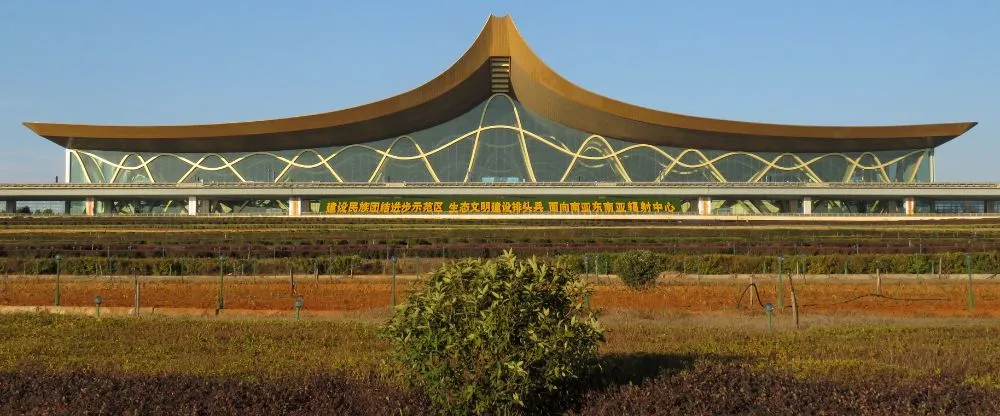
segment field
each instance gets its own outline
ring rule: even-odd
[[[80,414],[85,412],[119,414],[196,414],[212,413],[269,414],[295,412],[310,414],[390,414],[402,407],[406,414],[424,414],[428,403],[397,380],[385,353],[387,347],[373,324],[377,315],[356,320],[234,320],[158,318],[92,318],[43,314],[0,316],[0,331],[9,335],[0,341],[0,396],[11,399],[0,403],[0,412],[7,414]],[[882,414],[903,413],[996,414],[1000,409],[1000,365],[994,355],[1000,343],[997,321],[861,322],[816,326],[806,330],[769,333],[738,319],[686,320],[615,315],[604,318],[609,332],[601,353],[604,372],[600,381],[590,386],[582,403],[568,412],[578,414],[685,414],[766,412]]]
[[[420,391],[403,383],[378,330],[392,310],[391,256],[397,257],[397,302],[422,285],[422,274],[453,258],[494,256],[506,248],[571,267],[595,285],[590,305],[601,310],[607,341],[599,347],[603,372],[587,380],[582,401],[557,406],[566,414],[730,414],[734,413],[857,414],[1000,414],[1000,278],[1000,221],[885,225],[651,223],[641,225],[611,222],[371,223],[360,220],[253,218],[16,218],[0,220],[0,414],[427,414],[429,404]],[[616,253],[633,248],[654,250],[665,273],[655,287],[646,291],[628,290],[608,271]],[[773,331],[760,303],[778,303],[777,255],[782,255],[783,302],[772,318]],[[799,323],[792,312],[790,274],[794,285]],[[140,317],[132,316],[137,283],[140,295]],[[302,298],[301,319],[295,320],[293,301]],[[101,317],[95,317],[94,296],[102,296]],[[221,253],[223,309],[218,312]],[[968,272],[972,274],[973,305],[969,304]],[[752,280],[758,292],[744,291]],[[60,307],[53,307],[58,286]]]
[[[884,278],[879,296],[875,278],[833,279],[822,276],[795,276],[797,298],[801,315],[853,315],[891,317],[1000,317],[1000,282],[995,279],[979,279],[973,282],[974,306],[972,311],[968,310],[968,284],[964,278],[943,280],[928,278]],[[392,286],[387,277],[338,278],[305,276],[295,279],[294,289],[290,278],[224,278],[223,285],[224,308],[235,314],[255,315],[250,311],[269,311],[292,310],[295,298],[303,298],[303,316],[331,316],[330,312],[383,310],[391,306]],[[777,304],[777,282],[774,276],[756,277],[759,300],[749,291],[744,293],[750,280],[727,277],[704,277],[700,283],[695,277],[662,279],[658,287],[645,291],[629,290],[611,277],[605,276],[599,279],[591,277],[595,290],[590,306],[610,310],[693,314],[746,313],[760,308],[760,302]],[[139,278],[141,308],[169,313],[169,309],[193,309],[211,313],[218,306],[219,277],[186,278]],[[63,276],[59,286],[61,306],[93,308],[95,296],[101,295],[105,314],[134,307],[136,281],[131,278],[76,278]],[[0,277],[0,306],[45,306],[54,304],[56,283],[52,277]],[[397,300],[402,302],[408,293],[419,287],[420,279],[414,276],[399,276],[397,283]],[[786,275],[783,305],[787,312],[791,312],[791,300]]]

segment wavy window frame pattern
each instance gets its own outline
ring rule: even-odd
[[[319,149],[301,149],[289,158],[276,153],[262,151],[245,153],[231,159],[220,153],[198,154],[196,158],[174,153],[147,153],[125,152],[115,161],[103,156],[101,152],[69,149],[70,155],[79,165],[82,177],[70,179],[92,183],[98,176],[102,183],[114,183],[123,171],[144,171],[151,182],[156,184],[157,180],[148,165],[159,158],[170,158],[187,165],[187,170],[176,183],[183,183],[198,171],[211,172],[229,170],[239,181],[247,182],[246,177],[251,175],[239,171],[235,165],[251,157],[262,155],[271,157],[285,166],[274,178],[274,182],[286,181],[291,168],[308,169],[324,167],[333,182],[347,182],[331,163],[344,152],[353,148],[366,149],[378,156],[379,161],[368,177],[369,183],[377,180],[386,167],[387,160],[405,161],[420,159],[434,182],[442,182],[429,157],[443,151],[465,140],[472,139],[472,150],[469,155],[463,182],[469,182],[480,150],[480,141],[484,132],[498,130],[515,131],[528,182],[538,182],[528,147],[529,138],[569,157],[569,161],[558,182],[566,182],[574,168],[580,160],[612,163],[618,178],[607,178],[606,181],[634,182],[622,159],[629,152],[647,149],[663,157],[667,163],[657,162],[660,169],[653,182],[661,182],[678,168],[691,169],[707,168],[716,182],[729,182],[728,177],[714,164],[729,157],[748,157],[758,161],[764,165],[750,176],[749,183],[759,182],[773,171],[801,171],[810,182],[826,183],[810,166],[826,158],[839,157],[848,164],[843,176],[843,182],[849,182],[858,169],[876,172],[883,182],[897,182],[889,175],[888,168],[911,158],[915,159],[902,168],[911,170],[903,182],[916,182],[925,162],[929,161],[932,149],[914,149],[883,162],[877,152],[860,152],[854,156],[843,153],[826,153],[805,158],[797,153],[780,153],[769,159],[756,153],[743,151],[731,151],[710,157],[703,150],[695,149],[664,148],[647,144],[628,143],[617,150],[611,141],[624,142],[594,134],[587,134],[575,151],[561,141],[550,135],[551,140],[523,127],[521,109],[513,98],[505,94],[494,94],[482,104],[477,126],[437,147],[425,151],[415,133],[385,140],[389,143],[384,150],[368,144],[356,144],[326,149],[333,151],[324,157]],[[509,102],[514,124],[487,124],[486,113],[497,99]],[[416,154],[406,156],[393,154],[393,148],[402,140],[408,140],[415,146]],[[319,161],[310,165],[297,162],[305,154],[314,154]],[[689,154],[695,154],[701,161],[697,163],[684,163],[683,158]],[[206,166],[205,161],[214,157],[220,159],[220,166]],[[784,167],[778,163],[787,156],[796,163]],[[97,172],[91,172],[84,159],[90,160],[97,168]],[[138,165],[128,166],[130,158],[138,159]],[[592,149],[596,150],[600,156],[583,154]],[[110,179],[104,173],[103,166],[111,169]],[[865,165],[862,161],[869,156],[874,163]],[[675,156],[665,149],[679,150]]]

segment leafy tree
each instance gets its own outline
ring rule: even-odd
[[[538,263],[535,258],[520,261],[508,250],[495,260],[465,259],[443,265],[431,275],[424,287],[410,296],[407,303],[397,308],[384,330],[394,346],[393,356],[407,371],[408,376],[423,388],[442,412],[453,414],[494,414],[538,413],[553,409],[554,404],[567,402],[581,378],[597,367],[596,357],[598,343],[603,341],[603,330],[584,298],[592,294],[589,285],[564,268]]]
[[[661,271],[655,254],[647,250],[632,250],[621,254],[615,261],[614,265],[616,273],[623,282],[630,288],[637,290],[642,290],[651,287],[655,282]]]

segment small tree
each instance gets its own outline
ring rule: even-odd
[[[521,262],[509,251],[494,260],[465,259],[443,265],[431,275],[423,288],[410,296],[407,303],[396,309],[385,330],[394,347],[394,358],[407,370],[410,378],[423,386],[432,401],[445,413],[464,414],[489,412],[499,414],[538,412],[555,403],[563,402],[573,383],[595,367],[598,342],[603,341],[603,331],[596,318],[596,313],[586,306],[585,297],[591,295],[589,286],[566,269],[538,263],[534,258]]]
[[[645,250],[634,250],[621,253],[614,263],[615,271],[619,278],[630,288],[637,290],[643,290],[648,288],[654,284],[660,272],[660,268],[656,256],[651,251]]]

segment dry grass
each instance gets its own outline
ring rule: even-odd
[[[861,322],[848,317],[838,323],[834,318],[799,331],[790,331],[787,316],[778,332],[765,331],[762,317],[702,316],[625,316],[609,312],[602,320],[607,328],[607,342],[600,347],[607,378],[611,382],[638,383],[661,372],[691,368],[700,362],[740,362],[766,368],[790,371],[805,377],[868,379],[881,377],[910,378],[937,374],[964,382],[1000,388],[1000,364],[994,353],[1000,349],[1000,328],[995,320],[922,319]],[[392,372],[385,365],[387,346],[377,333],[377,318],[366,322],[337,319],[298,321],[286,319],[246,319],[236,320],[153,318],[95,318],[38,314],[0,315],[0,353],[0,372],[39,364],[54,371],[91,370],[135,375],[168,373],[204,376],[235,376],[249,378],[285,378],[341,370],[356,374],[380,371],[390,380]]]

